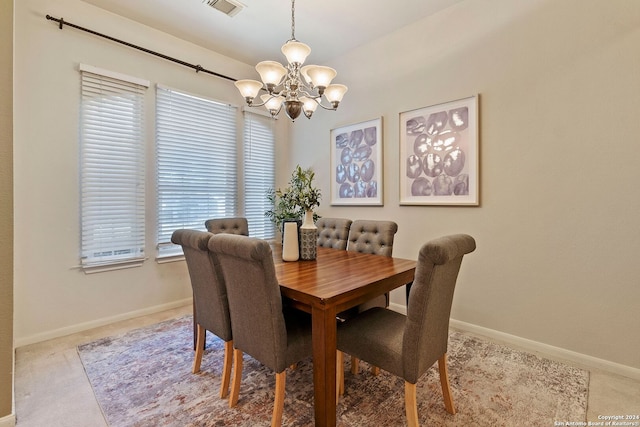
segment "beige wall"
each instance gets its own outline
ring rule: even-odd
[[[477,251],[465,258],[454,302],[453,319],[629,367],[640,369],[640,317],[637,310],[640,299],[640,228],[635,220],[640,209],[640,144],[640,54],[640,2],[633,0],[469,0],[332,61],[340,81],[351,87],[338,112],[319,111],[311,121],[297,121],[292,131],[294,150],[290,165],[314,166],[325,196],[319,214],[355,218],[393,219],[400,224],[393,255],[415,258],[420,245],[436,236],[463,231],[477,238]],[[481,207],[399,206],[399,112],[475,95],[480,94]],[[329,207],[329,129],[382,116],[384,121],[384,207]],[[393,302],[402,303],[402,293],[394,293]]]
[[[14,367],[13,356],[14,352],[13,344],[13,177],[12,149],[13,137],[12,131],[13,109],[13,92],[12,88],[13,76],[13,0],[1,0],[0,5],[0,182],[0,425],[3,420],[12,417],[13,405],[13,373]]]

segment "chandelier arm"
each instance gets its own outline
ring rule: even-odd
[[[265,106],[271,99],[275,98],[280,95],[278,94],[269,94],[269,98],[268,98],[263,102],[257,104],[252,101],[254,100],[251,100],[250,104],[248,101],[247,103],[249,107],[258,107]]]
[[[335,110],[337,109],[337,105],[326,106],[322,104],[322,95],[318,95],[310,93],[306,90],[299,90],[298,93],[302,95],[315,101],[318,105],[324,109],[329,110]],[[303,89],[308,89],[305,85]],[[297,97],[300,98],[300,96]]]
[[[321,97],[321,96],[309,91],[310,89],[306,85],[302,84],[301,83],[301,87],[297,91],[300,95],[305,96],[314,100],[316,100],[318,103],[317,99]]]
[[[317,99],[314,99],[320,107],[321,107],[326,110],[336,110],[338,106],[336,104],[335,106],[333,105],[330,107],[328,107],[322,104],[322,102]],[[320,98],[319,96],[318,98]]]
[[[249,103],[248,101],[247,104],[250,107],[259,107],[263,106],[267,103],[268,99],[267,101],[263,102],[257,104],[252,101]]]

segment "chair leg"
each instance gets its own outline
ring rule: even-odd
[[[447,361],[447,354],[445,353],[442,357],[438,359],[439,374],[444,400],[446,410],[451,414],[455,414],[456,412],[453,401],[450,386],[448,374]]]
[[[353,356],[351,356],[351,372],[353,375],[357,375],[359,372],[359,359]]]
[[[380,368],[376,366],[371,366],[371,371],[372,375],[376,376],[379,375],[380,371]]]
[[[336,369],[336,383],[337,387],[336,388],[337,393],[336,400],[337,404],[340,396],[344,394],[344,366],[343,368],[344,360],[344,353],[338,350],[337,352]]]
[[[285,393],[286,375],[286,370],[276,374],[276,379],[275,396],[273,414],[272,418],[271,427],[280,427],[282,423],[283,408],[284,404]]]
[[[196,327],[197,334],[196,335],[195,354],[193,363],[192,368],[192,373],[199,373],[204,349],[204,343],[206,334],[206,330],[199,324],[197,324]]]
[[[419,427],[418,418],[417,408],[416,391],[416,384],[412,384],[406,381],[405,382],[405,409],[406,413],[407,423],[409,427]]]
[[[221,381],[220,398],[225,398],[229,391],[229,383],[231,374],[233,351],[233,341],[231,340],[224,343],[224,354],[223,371]]]
[[[229,407],[235,407],[237,403],[239,395],[239,391],[241,380],[243,365],[243,354],[241,350],[235,349],[233,351],[234,358],[233,363],[234,367],[233,371],[234,371],[231,387],[231,395],[229,401]]]

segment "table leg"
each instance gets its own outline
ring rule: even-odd
[[[336,349],[337,331],[336,312],[335,307],[322,309],[312,306],[312,324],[314,389],[315,427],[336,427]]]

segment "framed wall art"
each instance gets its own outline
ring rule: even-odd
[[[400,113],[400,205],[464,205],[477,206],[479,202],[479,153],[478,130],[478,95],[466,98]]]
[[[382,176],[383,164],[382,117],[334,129],[330,131],[331,146],[331,205],[383,205],[383,197]]]

